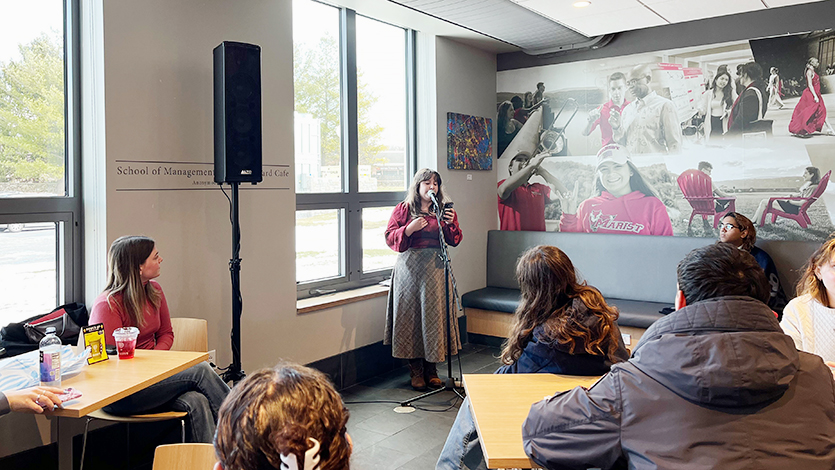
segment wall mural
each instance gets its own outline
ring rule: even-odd
[[[835,187],[829,184],[830,171],[835,169],[835,132],[826,116],[835,113],[835,32],[830,31],[705,46],[499,72],[497,78],[498,211],[502,230],[536,230],[716,237],[718,220],[728,211],[740,212],[758,224],[757,238],[823,241],[835,228]]]

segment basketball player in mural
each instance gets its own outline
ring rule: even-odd
[[[578,186],[575,182],[573,192],[558,194],[563,212],[560,221],[559,227],[561,232],[610,233],[672,236],[673,232],[671,221],[664,205],[646,179],[632,161],[626,149],[616,144],[611,144],[601,149],[597,155],[597,163],[593,188],[596,194],[578,205]]]
[[[660,96],[650,88],[652,73],[649,65],[639,65],[631,70],[627,84],[636,100],[624,107],[622,114],[615,112],[611,114],[613,118],[611,122],[615,141],[621,145],[625,145],[631,154],[645,154],[650,153],[675,154],[680,152],[682,140],[681,126],[675,106],[671,100]]]
[[[542,160],[550,154],[546,153],[539,154],[532,158],[528,152],[522,151],[513,157],[509,164],[509,170],[510,176],[498,183],[498,208],[501,230],[532,231],[545,231],[545,205],[551,203],[551,188],[547,185],[539,183],[530,183],[529,180],[535,175],[540,175],[558,193],[568,192],[567,188],[554,176],[541,166]]]
[[[614,119],[613,115],[621,113],[623,108],[630,103],[625,100],[626,94],[626,78],[623,73],[615,72],[609,76],[608,82],[609,86],[608,88],[610,100],[601,106],[590,111],[587,124],[582,133],[583,136],[589,136],[593,130],[599,126],[601,135],[601,147],[614,143],[613,131],[611,123]]]

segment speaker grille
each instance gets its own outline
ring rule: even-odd
[[[216,183],[247,182],[256,183],[262,181],[261,98],[260,57],[260,47],[255,45],[225,41],[214,49],[214,63],[215,169],[214,179]]]

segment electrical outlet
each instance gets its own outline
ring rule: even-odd
[[[208,352],[209,357],[208,361],[212,364],[213,364],[217,365],[216,352],[217,351],[213,349]]]

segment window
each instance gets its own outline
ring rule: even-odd
[[[299,298],[376,283],[389,276],[397,255],[386,246],[383,234],[392,210],[405,196],[408,180],[414,169],[414,32],[359,15],[352,10],[333,7],[310,0],[293,0],[294,45],[296,213],[296,267]]]
[[[82,296],[80,217],[81,212],[77,114],[78,79],[77,0],[44,0],[36,2],[6,2],[0,26],[0,284],[4,287],[0,300],[0,326],[46,312]]]

